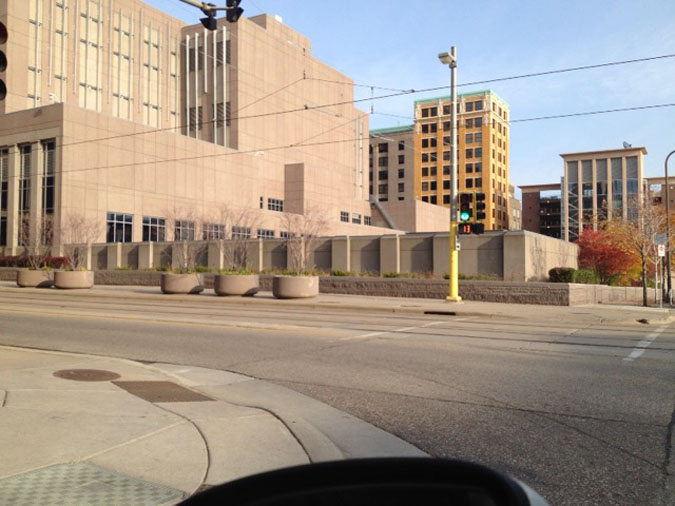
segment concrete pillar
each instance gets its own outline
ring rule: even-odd
[[[42,180],[44,165],[44,151],[41,143],[32,143],[31,148],[30,181],[29,235],[28,240],[31,245],[40,244],[41,240],[42,218]]]
[[[17,146],[12,146],[9,151],[8,164],[8,186],[7,209],[7,237],[6,254],[13,256],[17,254],[19,225],[18,220],[18,210],[19,198],[18,194],[19,184],[20,155]]]
[[[122,243],[114,243],[106,245],[106,258],[107,262],[106,266],[107,270],[114,270],[119,268],[123,265],[121,264],[122,252]]]
[[[152,269],[154,266],[154,243],[151,242],[139,244],[138,249],[138,263],[137,267],[140,271],[140,269]]]
[[[401,273],[400,242],[400,235],[394,235],[392,236],[382,236],[380,239],[380,273]]]
[[[92,264],[93,266],[92,257],[92,244],[90,243],[85,246],[86,262],[86,270],[92,270]]]
[[[433,270],[433,275],[442,276],[448,274],[449,270],[449,236],[448,232],[443,234],[435,234],[433,238],[432,254]],[[460,258],[462,253],[460,252]]]
[[[264,250],[263,239],[260,238],[249,244],[248,251],[247,267],[252,270],[256,272],[260,272],[263,268],[263,256]]]
[[[503,238],[503,254],[504,280],[508,281],[523,282],[528,281],[528,273],[533,271],[534,266],[530,265],[531,262],[530,253],[527,243],[527,238],[529,233],[522,231],[506,232]]]
[[[221,270],[224,269],[224,250],[222,242],[209,242],[207,248],[207,265],[209,269]]]
[[[334,237],[331,242],[331,269],[334,270],[351,271],[351,241],[349,236],[343,237]]]

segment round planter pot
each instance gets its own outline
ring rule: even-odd
[[[217,295],[222,296],[254,296],[259,290],[259,275],[225,274],[214,276],[214,290]]]
[[[54,287],[62,289],[90,289],[94,284],[94,271],[54,271]]]
[[[163,273],[161,276],[161,291],[166,294],[199,294],[204,290],[203,275],[195,273],[183,274]]]
[[[53,286],[52,271],[32,270],[19,270],[17,273],[17,278],[16,282],[19,287],[28,287],[47,288]]]
[[[318,276],[275,276],[273,279],[273,296],[280,299],[307,298],[316,297],[319,293],[319,280]]]

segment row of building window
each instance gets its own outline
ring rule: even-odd
[[[280,199],[268,198],[267,203],[267,209],[271,211],[282,212],[284,211],[284,201]],[[265,198],[262,196],[260,196],[259,201],[259,208],[264,210],[265,206]]]
[[[350,213],[346,211],[340,211],[340,221],[346,223],[350,223]],[[361,214],[356,213],[352,213],[351,218],[351,222],[355,224],[362,224],[362,218]],[[369,226],[371,225],[371,216],[363,216],[363,224]]]
[[[479,111],[484,109],[484,100],[478,100],[476,101],[468,101],[464,103],[464,108],[465,112],[470,112]],[[438,115],[439,108],[435,106],[421,109],[421,114],[422,118],[427,118],[439,116]],[[442,112],[445,117],[451,113],[451,105],[444,105],[442,108]],[[457,113],[461,112],[461,103],[457,103]]]
[[[132,214],[116,213],[107,213],[106,242],[111,243],[121,242],[125,243],[132,242],[133,218]],[[142,242],[163,242],[167,240],[167,222],[166,218],[144,216],[142,222]],[[176,220],[173,224],[173,241],[192,241],[199,239],[195,222],[190,220]],[[226,239],[226,229],[225,225],[214,223],[207,223],[202,226],[201,239],[205,241]],[[231,226],[231,238],[252,238],[252,232],[250,227]],[[255,238],[269,239],[277,237],[275,231],[268,229],[257,229]],[[285,231],[279,231],[279,238],[287,238],[289,234]]]

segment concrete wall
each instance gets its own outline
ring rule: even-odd
[[[425,273],[439,277],[448,273],[448,233],[374,236],[354,236],[328,237],[315,240],[309,256],[308,266],[327,271],[337,269],[350,272],[397,273]],[[483,275],[505,280],[519,282],[548,280],[548,270],[554,267],[577,267],[578,247],[574,244],[525,231],[494,231],[482,235],[460,236],[461,246],[459,272],[465,276]],[[91,246],[92,268],[96,270],[112,270],[122,268],[144,269],[177,265],[179,243],[118,243],[114,244],[95,244]],[[248,267],[253,270],[284,269],[288,267],[288,255],[285,241],[281,239],[260,240],[254,239],[249,242]],[[194,242],[190,247],[197,265],[218,269],[227,268],[218,242]],[[231,246],[225,241],[224,249]]]

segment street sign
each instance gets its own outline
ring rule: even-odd
[[[654,235],[654,241],[653,239],[654,244],[659,245],[666,245],[667,243],[667,235],[664,233],[659,233]]]
[[[658,244],[657,247],[658,256],[661,257],[665,257],[665,245],[663,244]]]

